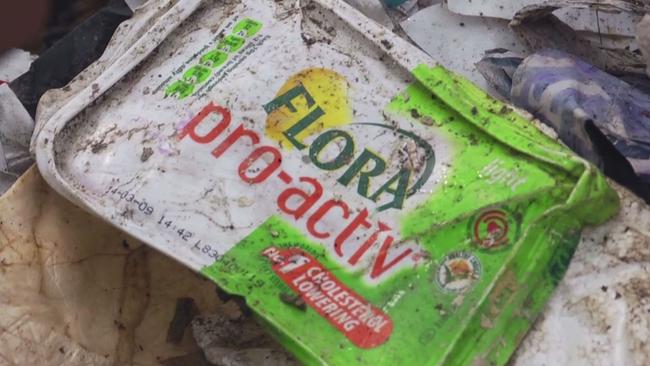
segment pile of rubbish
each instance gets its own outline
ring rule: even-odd
[[[650,51],[650,16],[643,17],[650,9],[650,4],[636,1],[551,1],[507,0],[491,1],[449,0],[420,9],[417,4],[404,3],[391,12],[393,25],[426,52],[451,70],[464,76],[494,96],[525,110],[552,128],[566,145],[601,169],[611,178],[630,189],[646,201],[650,203],[650,122],[648,118],[648,95],[650,84],[647,68]],[[367,16],[385,24],[385,19],[361,6]],[[381,4],[375,4],[377,12]]]
[[[112,0],[70,30],[49,29],[45,50],[36,54],[17,49],[0,52],[0,299],[0,358],[8,364],[81,365],[378,365],[385,364],[488,365],[649,365],[647,333],[650,328],[650,18],[650,3],[627,0],[582,1],[482,0],[307,0]]]

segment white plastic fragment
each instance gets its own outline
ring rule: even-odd
[[[628,0],[617,1],[613,0],[604,0],[600,2],[563,0],[549,0],[541,3],[524,7],[516,13],[509,25],[514,32],[534,51],[550,48],[568,52],[595,66],[615,75],[628,74],[639,74],[643,72],[641,57],[636,53],[637,49],[632,30],[634,20],[644,12],[646,8],[638,3]],[[628,23],[628,27],[621,24],[610,27],[606,21],[608,14],[623,17]],[[571,15],[568,19],[560,17],[576,12],[590,14],[586,19]],[[579,23],[588,23],[591,18],[593,23],[588,27]],[[605,30],[612,32],[612,34],[605,33]],[[613,33],[630,33],[621,35]]]
[[[487,84],[474,65],[480,60],[486,50],[497,48],[504,48],[526,55],[526,49],[508,27],[508,22],[501,19],[471,17],[454,14],[438,4],[424,9],[401,23],[403,29],[414,42],[442,64],[453,71],[464,76],[484,89],[487,89]]]
[[[564,22],[571,26],[575,31],[585,31],[598,34],[630,37],[634,35],[635,25],[638,21],[640,17],[632,14],[623,12],[617,13],[600,12],[590,9],[577,9],[566,8],[559,9],[553,13]]]
[[[626,13],[614,12],[598,12],[599,22],[596,21],[596,12],[589,9],[561,9],[555,12],[555,15],[578,31],[588,31],[597,32],[600,27],[600,32],[605,34],[626,35],[633,35],[635,19]],[[525,7],[533,5],[540,5],[547,1],[531,0],[447,0],[447,8],[452,12],[460,15],[490,17],[511,20],[516,13]],[[575,4],[600,4],[605,3],[608,1],[580,1]]]
[[[130,9],[134,11],[142,5],[148,1],[149,0],[125,0],[125,2]]]
[[[33,164],[29,151],[29,144],[34,126],[34,121],[6,83],[0,86],[0,194],[5,192],[27,168]]]
[[[29,52],[19,49],[10,49],[0,53],[0,81],[10,82],[29,70],[31,64],[34,58]]]
[[[517,11],[526,6],[540,3],[540,0],[447,0],[447,6],[448,10],[459,15],[474,16],[491,17],[505,19],[511,19]]]
[[[603,47],[612,48],[624,48],[637,49],[634,41],[635,25],[641,18],[637,15],[625,12],[607,12],[584,8],[562,8],[552,12],[555,16],[585,37],[597,42]],[[544,3],[544,1],[528,0],[447,0],[447,6],[450,11],[459,15],[489,17],[511,20],[515,14],[525,7]],[[595,3],[604,3],[604,1],[576,2],[576,5]]]
[[[386,12],[385,8],[379,0],[345,0],[348,4],[354,7],[366,16],[371,19],[375,21],[388,29],[392,29],[393,25],[392,20]]]

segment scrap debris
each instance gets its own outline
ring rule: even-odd
[[[572,1],[506,0],[344,0],[378,23],[419,47],[444,66],[470,80],[497,99],[511,103],[548,124],[563,143],[634,193],[613,183],[624,209],[604,226],[585,229],[571,266],[542,315],[509,362],[513,365],[584,363],[595,366],[650,364],[650,349],[645,339],[650,325],[646,261],[650,261],[650,209],[639,197],[650,203],[650,14],[650,3],[633,0]],[[300,364],[257,324],[243,297],[213,292],[213,287],[175,262],[74,208],[51,191],[32,169],[0,201],[0,206],[12,210],[0,222],[1,304],[11,310],[0,317],[0,357],[14,364],[113,364],[227,366],[290,366]],[[6,64],[7,55],[25,57],[19,50],[0,55],[0,193],[6,191],[33,162],[28,150],[38,101],[45,89],[62,86],[101,54],[114,28],[131,15],[127,8],[151,11],[145,0],[115,0],[104,11],[108,20],[100,42],[90,40],[85,58],[75,60],[71,68],[48,68],[50,60],[61,57],[61,44],[42,54],[29,72],[12,83],[5,83],[19,77]],[[434,312],[441,318],[451,316],[473,299],[470,289],[480,281],[486,268],[476,255],[460,250],[444,256],[431,277],[441,291],[451,293],[450,302],[415,308],[414,312]],[[292,315],[310,316],[322,309],[305,294],[317,294],[319,286],[302,292],[291,284],[308,286],[307,273],[287,281],[287,272],[319,261],[304,252],[267,247],[264,260],[286,283],[271,299]],[[299,32],[305,47],[316,49],[337,44],[345,31],[312,3],[304,7]],[[488,210],[484,225],[473,228],[477,245],[485,251],[501,250],[517,225]],[[481,102],[459,108],[459,115],[478,120],[489,129],[496,117],[519,124],[509,106],[494,109]],[[406,91],[403,103],[413,103],[402,112],[427,127],[440,128],[459,117],[439,118],[421,109],[423,97]],[[526,177],[497,159],[478,172],[493,183],[515,186],[526,183]],[[436,100],[471,98],[463,93],[462,80],[451,77],[453,86],[429,85],[428,99]],[[496,306],[477,314],[476,327],[486,331],[501,329]],[[158,148],[146,146],[135,149],[134,160],[152,165],[158,160]],[[395,43],[381,33],[374,40],[380,50],[379,62],[385,62]],[[405,294],[398,291],[377,309],[367,305],[381,319]],[[578,242],[576,229],[559,234],[556,228],[543,233],[553,240]],[[332,277],[330,294],[321,293],[328,301],[332,292],[358,296]],[[186,229],[162,215],[162,221],[182,238],[193,238]],[[339,55],[360,63],[366,55],[350,47]],[[550,274],[557,285],[572,253],[562,256],[559,274]],[[522,304],[517,315],[528,321],[534,319],[535,312]],[[213,258],[224,256],[210,245],[197,248]],[[253,207],[257,201],[243,196],[237,199],[240,208]],[[472,132],[466,135],[470,147],[486,143]],[[141,198],[115,189],[117,195],[141,205]],[[112,147],[102,144],[90,148],[98,155],[109,153]],[[420,334],[419,343],[431,341],[437,328]],[[257,23],[253,21],[237,34],[251,36]],[[280,241],[288,234],[283,230],[272,230],[273,241]],[[257,316],[273,323],[272,309],[261,314],[257,306]],[[498,283],[509,291],[517,291],[516,281]],[[98,29],[88,21],[75,34]],[[497,129],[489,130],[497,138],[513,136]],[[125,221],[137,216],[136,208],[129,208]],[[430,262],[433,254],[425,251],[416,255]],[[123,286],[120,296],[105,291]],[[251,69],[251,73],[262,79],[264,70]],[[101,233],[99,243],[90,239],[96,230]],[[608,188],[600,183],[592,186],[592,192]],[[419,68],[419,81],[431,78]],[[20,303],[5,293],[20,293]],[[40,288],[35,282],[22,280],[41,277]],[[93,95],[99,94],[99,84],[92,84]],[[35,254],[47,260],[32,263]],[[146,95],[155,94],[154,88],[146,87]],[[93,320],[84,310],[93,307]],[[343,343],[332,346],[344,353]],[[116,263],[125,271],[112,271]],[[91,328],[99,324],[104,334]],[[82,42],[70,36],[66,42]],[[473,364],[488,362],[478,357]],[[297,13],[291,8],[283,17]],[[298,77],[298,85],[308,85]],[[616,205],[608,200],[608,210]]]
[[[557,0],[543,2],[502,0],[490,1],[449,0],[446,4],[435,5],[420,11],[401,23],[411,39],[444,65],[468,78],[499,99],[510,101],[550,124],[569,147],[604,170],[608,175],[631,189],[645,200],[650,200],[648,177],[650,153],[647,102],[650,85],[642,52],[644,48],[650,53],[650,17],[642,18],[650,5],[634,1],[579,1]],[[556,57],[542,57],[554,52]],[[601,90],[598,97],[594,88]],[[566,100],[568,92],[573,96]]]

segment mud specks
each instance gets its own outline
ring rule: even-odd
[[[93,83],[91,87],[92,89],[92,96],[93,98],[96,97],[99,92],[99,85],[97,83]]]
[[[446,314],[446,310],[445,312],[444,308],[442,304],[438,304],[434,307],[438,312],[441,316],[447,315]]]
[[[389,50],[392,49],[393,46],[392,43],[387,40],[383,39],[382,38],[381,43],[385,48]]]
[[[494,324],[492,320],[486,316],[485,315],[481,315],[481,321],[480,323],[482,328],[489,329],[493,328],[494,326]]]
[[[416,119],[420,118],[421,116],[419,112],[414,108],[410,110],[411,117],[412,117]]]
[[[431,117],[427,116],[425,116],[421,119],[421,123],[425,125],[430,126],[434,125],[434,121]]]
[[[304,301],[300,296],[293,294],[281,293],[279,296],[280,300],[284,303],[291,306],[296,308],[302,311],[306,311],[306,305]]]
[[[132,219],[134,215],[134,211],[131,209],[126,209],[119,215],[126,219]]]
[[[254,199],[251,198],[246,196],[242,196],[238,198],[237,201],[239,207],[249,207],[253,205],[255,203]]]
[[[91,145],[91,152],[94,154],[96,154],[102,151],[107,148],[108,144],[103,142],[104,141],[99,141],[101,142],[97,142]]]
[[[311,38],[307,36],[303,33],[302,35],[301,33],[301,38],[302,38],[304,42],[308,47],[318,42],[317,41],[315,38]]]
[[[141,154],[140,159],[143,163],[144,162],[148,161],[151,156],[153,155],[153,149],[149,147],[144,147]]]
[[[113,322],[117,329],[119,329],[121,331],[125,331],[127,329],[123,322],[117,321],[119,320],[114,320]]]

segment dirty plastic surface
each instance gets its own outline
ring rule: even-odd
[[[454,76],[412,46],[338,1],[290,2],[252,0],[234,4],[187,0],[145,6],[134,24],[149,24],[147,33],[123,30],[114,47],[129,45],[121,55],[113,52],[100,73],[93,68],[72,86],[69,94],[59,94],[62,108],[44,106],[33,143],[40,169],[49,183],[68,198],[210,278],[230,292],[243,296],[265,325],[303,362],[333,364],[470,364],[478,362],[505,364],[566,269],[583,225],[600,223],[617,210],[617,197],[594,168],[536,130],[533,125],[462,78]]]

